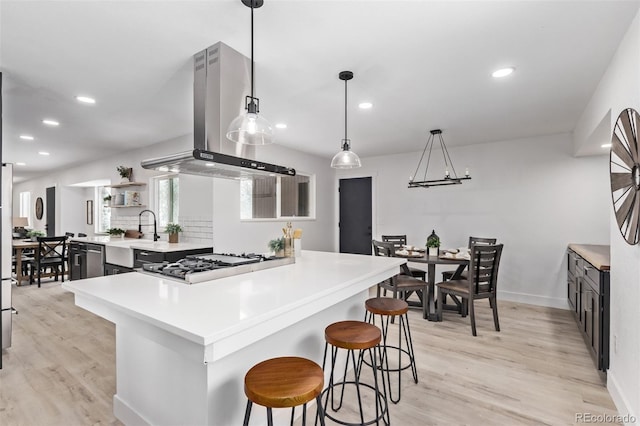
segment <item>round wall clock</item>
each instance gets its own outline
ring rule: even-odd
[[[42,219],[43,215],[43,201],[41,197],[38,197],[36,200],[35,207],[35,211],[36,217],[38,220]]]
[[[638,134],[638,126],[640,122],[640,116],[634,109],[628,108],[621,112],[616,122],[612,133],[610,157],[610,176],[612,199],[617,223],[620,231],[626,242],[633,245],[639,243],[640,229],[640,162]]]

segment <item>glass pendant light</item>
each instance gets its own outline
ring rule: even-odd
[[[357,154],[351,151],[351,141],[347,137],[347,81],[353,79],[353,73],[350,71],[343,71],[339,73],[339,79],[345,81],[345,136],[342,142],[342,150],[335,155],[332,160],[331,165],[332,168],[343,169],[348,169],[361,167],[361,162]]]
[[[259,99],[254,96],[254,64],[253,9],[263,6],[263,0],[241,0],[244,5],[251,8],[251,96],[246,96],[245,103],[245,111],[233,120],[229,126],[226,135],[229,140],[242,144],[253,145],[264,145],[273,143],[274,139],[274,134],[273,127],[264,117],[259,114]]]

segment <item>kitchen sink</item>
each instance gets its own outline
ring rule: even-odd
[[[134,251],[132,247],[150,246],[154,244],[155,242],[151,240],[133,239],[126,239],[128,240],[116,241],[111,241],[105,245],[105,262],[126,267],[133,268],[134,264]]]
[[[130,248],[130,242],[122,243],[110,243],[105,246],[105,262],[116,265],[132,268],[134,263],[133,258],[133,249]]]

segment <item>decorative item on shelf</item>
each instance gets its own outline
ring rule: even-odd
[[[428,188],[432,186],[439,186],[446,185],[461,184],[463,180],[470,180],[469,169],[466,168],[464,177],[458,177],[447,149],[442,136],[442,130],[438,129],[430,130],[430,134],[413,176],[409,177],[408,188]],[[434,179],[428,180],[427,175],[433,147],[436,134],[438,137],[440,146],[443,156],[445,169],[443,179]],[[428,149],[428,154],[422,180],[417,180],[421,164]]]
[[[254,96],[254,83],[255,79],[254,66],[254,27],[253,23],[254,9],[259,8],[263,5],[263,0],[241,0],[244,5],[251,8],[251,94],[245,98],[245,111],[233,120],[229,126],[226,135],[229,140],[238,143],[250,145],[264,145],[273,143],[274,139],[274,134],[273,127],[264,117],[259,114],[259,99]]]
[[[284,257],[284,245],[285,247],[284,237],[280,237],[282,238],[277,238],[269,241],[268,246],[269,249],[273,252],[276,257]]]
[[[31,240],[32,241],[36,242],[38,237],[43,237],[46,235],[43,231],[37,230],[29,230],[26,235],[27,235]]]
[[[166,226],[165,230],[168,234],[168,239],[169,243],[177,243],[179,242],[179,238],[178,233],[183,231],[182,227],[179,224],[169,223]]]
[[[125,230],[120,228],[109,228],[107,231],[108,234],[115,237],[119,237],[124,238]]]
[[[110,194],[103,197],[104,205],[106,206],[110,206],[112,198],[112,194],[111,196]]]
[[[427,240],[426,245],[428,249],[428,256],[438,256],[439,252],[440,243],[440,239],[438,235],[436,233],[435,235],[435,230],[432,230],[432,233],[428,236]]]
[[[610,162],[610,180],[612,199],[617,224],[622,236],[628,244],[633,245],[638,244],[640,237],[640,196],[640,156],[638,152],[638,125],[640,125],[640,116],[636,110],[628,108],[620,113],[614,127],[611,139]]]
[[[351,151],[351,142],[347,135],[347,81],[353,79],[353,73],[350,71],[343,71],[339,73],[339,79],[345,81],[345,135],[342,141],[342,150],[335,155],[332,160],[331,165],[332,168],[343,169],[348,169],[361,167],[361,162],[357,154]]]
[[[129,206],[137,206],[141,205],[140,198],[140,192],[136,191],[125,191],[124,194],[124,205]]]
[[[132,168],[130,168],[123,166],[119,166],[118,165],[117,170],[121,178],[121,183],[126,183],[131,182],[132,178]]]
[[[116,193],[115,195],[114,193],[113,204],[111,205],[116,206],[123,206],[124,204],[124,200],[125,194],[123,193]]]

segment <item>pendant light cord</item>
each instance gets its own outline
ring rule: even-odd
[[[346,144],[348,139],[347,138],[347,84],[348,80],[346,78],[345,80],[345,137],[345,141],[344,143]]]
[[[254,0],[251,0],[251,102],[253,102],[254,96]]]

